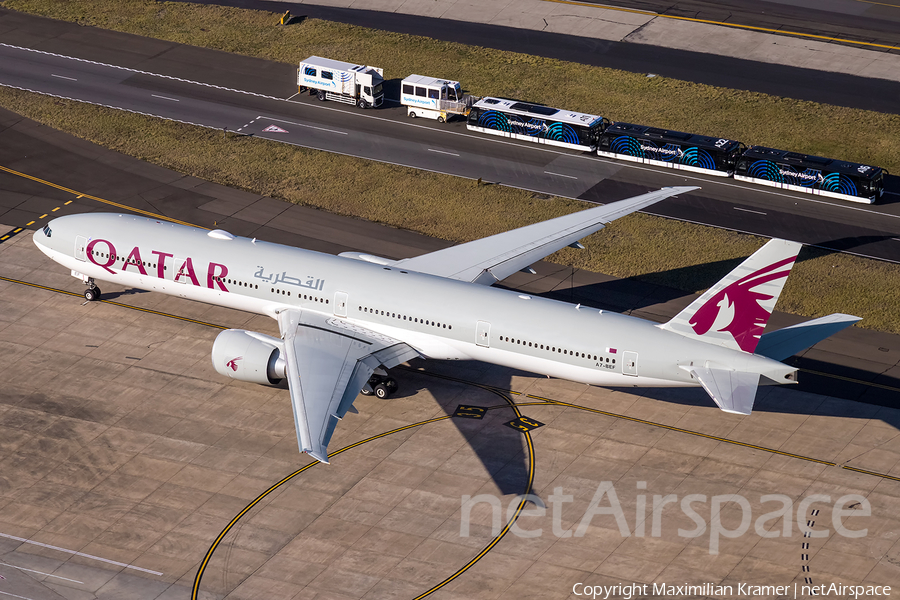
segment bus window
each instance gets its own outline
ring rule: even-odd
[[[433,99],[440,99],[440,90],[439,90],[435,88],[428,88],[428,98]]]
[[[426,89],[423,87],[416,86],[415,89],[415,95],[418,97],[426,97]]]

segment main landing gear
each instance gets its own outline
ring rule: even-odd
[[[93,301],[97,301],[101,299],[101,291],[99,287],[97,287],[93,279],[94,278],[89,278],[86,283],[88,287],[85,289],[84,294],[85,299],[89,302]]]
[[[374,373],[360,392],[364,395],[374,395],[380,399],[386,399],[396,392],[398,388],[396,380],[384,374]]]

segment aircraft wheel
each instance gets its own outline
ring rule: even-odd
[[[397,381],[393,378],[388,378],[384,383],[392,394],[397,391],[398,387],[398,385]]]
[[[377,384],[374,389],[374,394],[380,399],[386,399],[390,395],[390,391],[386,385],[382,384]]]
[[[84,292],[84,296],[86,300],[90,302],[99,300],[101,295],[100,289],[95,287],[93,288],[87,288]]]
[[[365,388],[364,388],[360,390],[360,393],[365,396],[369,396],[373,395],[374,392],[369,390]]]
[[[317,93],[317,99],[320,101],[325,101],[326,99],[326,95],[324,91],[319,90]]]

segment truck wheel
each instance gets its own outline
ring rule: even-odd
[[[326,95],[324,91],[320,90],[317,93],[317,97],[319,101],[325,101],[326,99]]]
[[[358,107],[362,109],[366,109],[369,106],[365,99],[359,99],[357,103]]]
[[[437,119],[438,123],[444,123],[445,121],[444,117],[440,116]]]
[[[416,118],[416,116],[417,116],[415,112],[410,112],[409,115],[412,118]]]

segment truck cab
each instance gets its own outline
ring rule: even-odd
[[[361,108],[376,107],[383,105],[383,79],[382,75],[373,69],[365,73],[361,73],[358,77],[356,87],[358,101],[357,103]],[[364,106],[363,102],[367,103]]]

